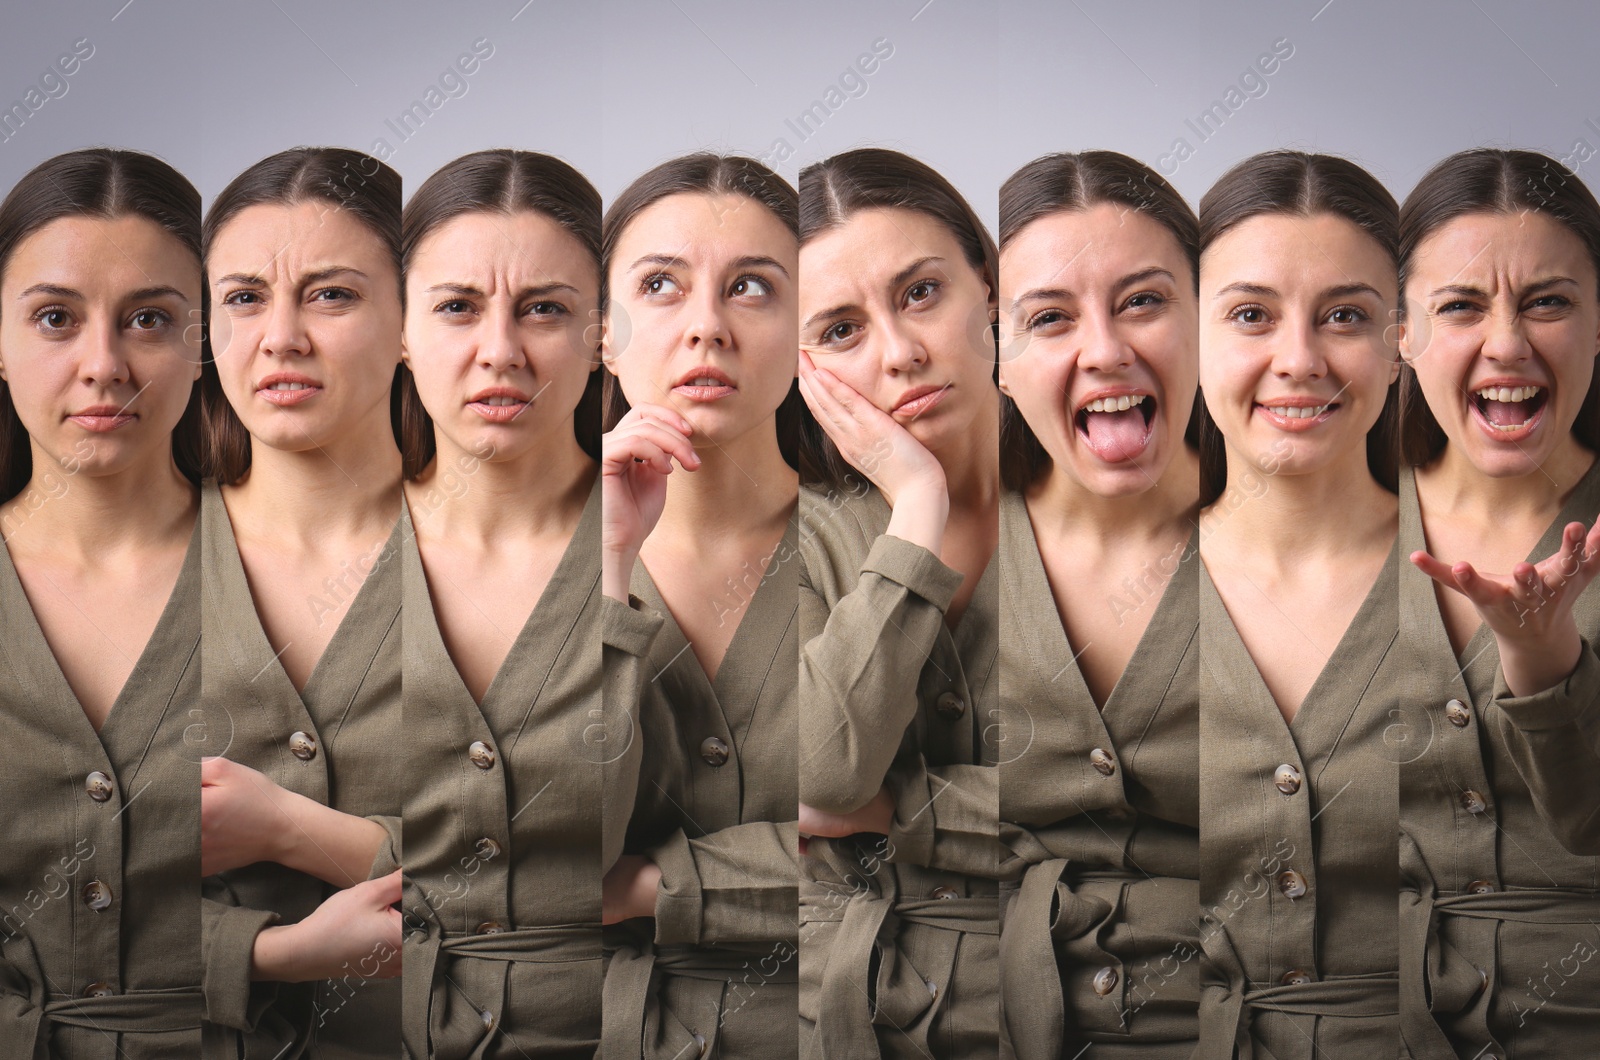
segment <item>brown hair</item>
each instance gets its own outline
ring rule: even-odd
[[[594,186],[573,167],[550,155],[515,149],[490,149],[467,154],[441,167],[419,187],[406,204],[402,217],[401,244],[402,277],[410,268],[422,240],[454,219],[470,213],[538,213],[557,223],[583,246],[599,271],[601,240],[601,199]],[[421,400],[409,371],[396,382],[401,409],[402,451],[406,478],[415,478],[434,458],[436,446],[433,423]],[[599,460],[602,371],[592,371],[574,412],[574,433],[579,446],[593,459]]]
[[[609,299],[608,272],[623,232],[640,213],[669,196],[682,193],[744,196],[770,211],[799,238],[799,200],[794,188],[763,163],[747,157],[700,152],[665,161],[638,177],[612,202],[603,220],[601,250],[601,306],[604,313]],[[797,425],[805,410],[797,383],[792,385],[776,412],[776,428],[781,455],[791,467],[798,467],[796,448]],[[607,368],[603,386],[603,429],[610,431],[631,408],[616,377]]]
[[[1351,161],[1331,155],[1281,150],[1260,153],[1233,166],[1202,198],[1199,211],[1201,254],[1232,228],[1252,218],[1268,214],[1307,217],[1329,214],[1353,223],[1372,238],[1398,268],[1398,207],[1392,195],[1367,171]],[[1379,417],[1366,436],[1368,467],[1375,480],[1393,493],[1397,488],[1396,444],[1399,414],[1398,384],[1391,384]],[[1226,483],[1225,441],[1202,400],[1200,411],[1201,504],[1210,505],[1221,495]]]
[[[238,214],[255,205],[291,206],[310,201],[322,201],[345,210],[387,248],[400,282],[401,180],[394,170],[373,157],[351,149],[328,147],[299,147],[283,151],[259,161],[234,178],[214,200],[204,219],[201,242],[202,262],[207,262],[219,232]],[[201,381],[202,413],[206,442],[205,474],[225,485],[242,479],[251,466],[251,437],[223,393],[207,331]],[[401,430],[400,384],[410,373],[400,365],[391,392],[391,423],[398,446],[405,444]]]
[[[55,220],[81,216],[107,219],[134,216],[150,221],[176,238],[200,261],[200,197],[191,183],[164,161],[145,153],[105,148],[93,148],[60,154],[37,165],[18,181],[0,206],[0,276],[23,241]],[[22,492],[33,473],[29,437],[17,414],[6,383],[0,379],[0,503]],[[202,468],[199,388],[195,387],[171,438],[173,457],[181,473],[198,484]]]
[[[1582,242],[1600,277],[1600,208],[1592,191],[1565,165],[1543,154],[1531,151],[1479,148],[1453,154],[1430,169],[1410,193],[1400,211],[1399,250],[1402,313],[1405,303],[1403,292],[1414,257],[1423,242],[1457,218],[1474,213],[1508,214],[1535,210],[1562,224]],[[1429,464],[1444,448],[1448,438],[1427,405],[1414,371],[1408,361],[1402,368],[1400,387],[1400,458],[1409,465]],[[1600,375],[1596,373],[1572,427],[1572,433],[1590,452],[1600,451]]]
[[[1194,285],[1198,290],[1199,260],[1198,222],[1193,210],[1171,184],[1145,164],[1118,152],[1100,150],[1077,153],[1057,153],[1040,157],[1022,167],[1002,184],[999,197],[1001,251],[1030,224],[1054,213],[1085,211],[1103,203],[1141,211],[1171,234],[1186,256]],[[1000,451],[1002,477],[1008,489],[1026,489],[1050,464],[1050,457],[1009,396],[1001,394]],[[1198,446],[1198,411],[1201,400],[1197,389],[1184,440],[1192,447]]]
[[[800,241],[802,245],[831,229],[847,222],[854,214],[868,209],[895,208],[918,212],[941,224],[957,241],[968,264],[982,277],[993,297],[998,297],[998,254],[993,239],[975,211],[950,182],[926,164],[900,152],[882,148],[862,148],[835,155],[806,167],[800,174]],[[798,427],[801,482],[847,489],[857,474],[807,409],[803,409]],[[998,345],[996,328],[990,328],[994,349],[994,376],[998,378]]]

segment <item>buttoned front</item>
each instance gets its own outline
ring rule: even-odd
[[[1496,640],[1484,625],[1456,655],[1448,639],[1431,579],[1407,565],[1400,580],[1405,711],[1395,720],[1408,748],[1401,760],[1401,943],[1404,1041],[1414,1060],[1445,1060],[1458,1055],[1528,1057],[1583,1056],[1600,1024],[1600,976],[1587,956],[1600,950],[1600,752],[1600,663],[1593,646],[1600,643],[1600,592],[1591,584],[1575,602],[1572,613],[1585,644],[1577,670],[1562,684],[1532,696],[1512,698],[1500,672]],[[1584,475],[1527,559],[1534,563],[1557,552],[1563,528],[1573,520],[1591,524],[1600,508],[1600,461]],[[1426,549],[1413,472],[1401,469],[1401,550]]]
[[[197,523],[176,583],[144,648],[97,734],[51,653],[3,541],[0,546],[0,798],[7,822],[0,864],[0,1054],[7,1057],[69,1057],[75,1060],[152,1060],[197,1055],[200,1046],[199,761],[202,751],[190,737],[200,690],[201,529]]]
[[[377,821],[389,834],[369,873],[383,876],[399,865],[404,753],[401,693],[401,542],[411,535],[404,510],[381,550],[366,559],[367,574],[304,687],[297,693],[259,621],[221,492],[209,481],[202,489],[203,558],[202,567],[203,688],[200,715],[190,724],[206,755],[220,755],[260,771],[282,787],[344,812]],[[334,889],[323,881],[268,861],[206,878],[202,911],[206,972],[205,1058],[266,1055],[303,1049],[310,1060],[393,1057],[399,1048],[400,981],[366,979],[353,988],[340,981],[294,984],[251,982],[250,961],[256,935],[270,922],[294,923],[311,914]]]
[[[1143,605],[1151,609],[1133,654],[1104,704],[1097,704],[1076,664],[1022,495],[1007,492],[1001,503],[1000,736],[1000,829],[1007,849],[1006,876],[1021,878],[1005,905],[1001,950],[1005,1032],[1018,1060],[1072,1060],[1078,1053],[1131,1060],[1188,1060],[1197,1040],[1199,833],[1196,537],[1175,560],[1163,590]]]
[[[1331,655],[1320,661],[1318,674],[1290,722],[1286,723],[1204,567],[1200,570],[1200,611],[1201,905],[1208,920],[1202,932],[1201,1042],[1195,1060],[1225,1060],[1249,1049],[1283,1060],[1397,1054],[1397,769],[1392,727],[1400,708],[1397,594],[1400,554],[1396,545]]]

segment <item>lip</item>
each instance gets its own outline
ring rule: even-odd
[[[1311,430],[1329,421],[1343,406],[1334,398],[1324,398],[1308,395],[1287,395],[1280,397],[1274,397],[1254,404],[1252,411],[1278,430],[1294,433]],[[1272,408],[1315,408],[1324,405],[1328,406],[1321,414],[1310,417],[1287,417],[1274,412]]]
[[[316,379],[299,373],[289,372],[279,372],[268,375],[256,384],[256,393],[258,397],[280,407],[292,407],[309,400],[320,394],[323,389],[322,384]],[[301,384],[304,388],[291,390],[276,390],[271,388],[279,384]]]
[[[104,404],[86,407],[68,415],[66,419],[91,432],[102,433],[114,431],[139,419],[138,414],[126,411],[126,406]]]
[[[1502,444],[1519,444],[1529,439],[1542,423],[1544,415],[1550,404],[1549,396],[1550,384],[1543,381],[1517,377],[1492,377],[1471,383],[1463,395],[1471,418],[1490,441]],[[1476,400],[1478,390],[1490,387],[1539,387],[1545,398],[1524,424],[1514,430],[1503,430],[1490,423],[1478,406]]]
[[[518,388],[505,386],[484,388],[472,395],[466,403],[466,407],[487,421],[493,423],[509,423],[518,418],[531,405],[532,399]]]
[[[673,387],[672,393],[689,400],[700,402],[710,402],[720,400],[736,393],[737,389],[730,377],[723,371],[713,366],[703,365],[684,373]],[[716,380],[716,385],[696,385],[692,382],[697,379],[709,379]]]
[[[949,383],[941,385],[928,385],[915,387],[901,395],[890,410],[893,415],[915,418],[924,414],[936,407],[942,400],[945,394],[954,385]]]
[[[1128,464],[1138,459],[1148,451],[1160,422],[1159,403],[1153,391],[1148,388],[1123,384],[1096,388],[1081,395],[1071,406],[1070,424],[1074,432],[1087,450],[1098,461],[1111,466]],[[1120,447],[1109,449],[1096,446],[1087,430],[1087,416],[1099,413],[1089,413],[1089,407],[1099,400],[1142,397],[1149,403],[1140,415],[1145,416],[1145,434],[1135,447],[1124,451]]]

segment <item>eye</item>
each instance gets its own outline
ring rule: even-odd
[[[1229,320],[1250,328],[1258,328],[1268,323],[1268,314],[1264,307],[1252,304],[1246,304],[1235,308],[1227,315]]]
[[[1529,310],[1546,310],[1546,311],[1563,309],[1571,305],[1570,300],[1563,296],[1551,294],[1536,297],[1529,305]]]
[[[538,301],[530,305],[527,311],[528,315],[543,318],[550,318],[565,315],[567,311],[566,307],[557,302],[549,301]]]
[[[1060,326],[1070,322],[1070,317],[1063,311],[1051,308],[1040,311],[1029,318],[1026,324],[1026,330],[1030,332],[1056,329]]]
[[[935,295],[941,286],[938,281],[930,280],[923,280],[915,283],[906,290],[906,301],[910,304],[916,304],[928,301]]]
[[[71,324],[71,315],[66,308],[59,306],[47,306],[37,311],[33,316],[33,321],[47,331],[63,330]]]
[[[1129,298],[1125,304],[1125,310],[1136,310],[1157,308],[1167,303],[1167,298],[1159,293],[1151,291],[1137,293]]]
[[[355,292],[338,286],[320,289],[312,294],[312,301],[333,302],[345,302],[355,300]]]
[[[821,336],[821,342],[828,344],[838,344],[847,341],[860,330],[855,323],[847,321],[842,321],[829,327]]]
[[[239,290],[226,295],[222,300],[223,304],[231,306],[243,306],[259,304],[261,300],[256,292],[249,290]]]
[[[680,289],[676,281],[668,275],[663,273],[657,273],[645,277],[641,283],[640,290],[642,294],[651,295],[659,295],[673,293]]]
[[[131,326],[136,330],[143,331],[153,331],[172,323],[172,317],[164,311],[154,308],[144,308],[135,312],[130,321]]]
[[[1369,319],[1368,314],[1358,307],[1351,305],[1341,305],[1330,310],[1325,319],[1327,323],[1340,327],[1353,327]]]
[[[753,276],[743,276],[736,280],[730,290],[730,294],[735,297],[742,297],[746,296],[759,297],[769,295],[773,293],[772,287],[764,278]]]
[[[1439,315],[1453,315],[1472,310],[1475,308],[1471,303],[1464,300],[1455,300],[1442,304],[1435,312]]]
[[[467,300],[458,298],[448,300],[440,303],[435,307],[434,312],[450,316],[464,315],[471,312],[473,307]]]

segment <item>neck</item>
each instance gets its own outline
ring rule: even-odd
[[[499,541],[536,538],[571,530],[588,499],[598,466],[579,446],[568,422],[562,436],[531,447],[513,460],[486,461],[461,448],[435,430],[439,448],[434,461],[405,488],[418,534],[489,548]]]
[[[1364,446],[1356,446],[1333,463],[1313,473],[1295,475],[1265,474],[1230,448],[1227,452],[1227,484],[1220,498],[1207,509],[1202,524],[1203,537],[1230,540],[1260,556],[1272,557],[1274,566],[1292,565],[1302,557],[1363,550],[1370,545],[1373,536],[1394,531],[1397,500],[1371,476]]]
[[[998,460],[999,440],[998,391],[993,391],[993,398],[973,421],[969,432],[953,445],[934,454],[944,470],[952,517],[958,512],[990,512],[996,509],[1002,485]]]
[[[774,518],[785,517],[797,501],[798,475],[784,460],[777,440],[775,421],[769,418],[742,436],[713,443],[708,440],[690,438],[703,463],[691,473],[677,466],[668,478],[666,499],[659,525],[675,537],[711,531],[737,532],[758,529],[764,532]]]
[[[33,474],[20,494],[0,509],[0,534],[6,540],[48,542],[53,553],[92,556],[125,547],[164,543],[192,531],[197,511],[198,491],[178,470],[167,447],[157,457],[112,475],[70,474],[35,449],[33,455]]]
[[[1430,480],[1430,498],[1438,509],[1474,520],[1479,525],[1493,525],[1524,517],[1539,522],[1549,522],[1553,508],[1558,510],[1595,461],[1595,454],[1582,447],[1569,433],[1537,469],[1521,475],[1498,477],[1483,475],[1457,447],[1447,444],[1440,456],[1418,472]]]
[[[1188,536],[1195,521],[1198,499],[1198,457],[1184,444],[1151,488],[1140,493],[1105,497],[1088,489],[1055,462],[1027,493],[1030,519],[1037,531],[1052,537],[1084,532],[1100,538],[1123,538],[1142,542],[1171,536],[1176,531]]]
[[[315,545],[332,530],[366,534],[374,524],[390,525],[399,517],[401,458],[391,432],[385,402],[381,423],[369,423],[346,432],[344,443],[297,452],[281,451],[253,441],[251,469],[245,478],[230,489],[230,508],[253,512],[270,512],[275,534]]]

